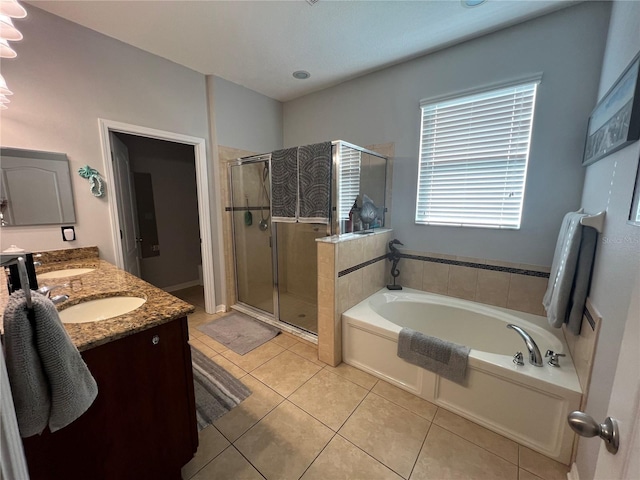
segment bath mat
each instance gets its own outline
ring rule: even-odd
[[[191,347],[197,422],[199,432],[239,404],[252,393],[248,388],[223,368],[207,357],[198,350]]]
[[[234,312],[222,318],[197,327],[201,331],[227,347],[239,355],[243,355],[265,343],[275,337],[280,331],[276,328],[258,321],[248,316],[238,312]]]

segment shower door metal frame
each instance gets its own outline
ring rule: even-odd
[[[279,282],[278,281],[278,243],[277,238],[278,222],[273,222],[272,202],[269,200],[269,210],[270,218],[269,222],[271,230],[271,241],[272,287],[273,314],[243,302],[237,297],[238,305],[232,307],[240,307],[237,309],[251,315],[267,323],[282,329],[288,332],[301,337],[316,344],[318,335],[280,320]],[[229,189],[231,202],[232,214],[234,210],[233,197],[233,177],[232,168],[255,163],[267,162],[269,167],[269,194],[271,199],[272,172],[271,165],[271,153],[243,157],[235,160],[228,163],[229,175]],[[235,223],[232,216],[232,238],[234,261],[234,268],[236,288],[236,292],[239,292],[238,283],[239,278],[238,276]],[[329,223],[328,230],[332,227]]]
[[[243,302],[238,298],[239,310],[243,310],[270,324],[289,332],[300,336],[317,344],[317,335],[313,333],[280,320],[280,308],[278,270],[278,226],[279,222],[273,222],[271,195],[272,181],[272,153],[242,157],[228,163],[228,175],[232,214],[234,214],[233,191],[233,177],[232,168],[254,163],[268,162],[269,172],[269,206],[271,234],[273,301],[273,314]],[[332,145],[332,164],[330,184],[331,188],[330,196],[331,202],[329,214],[329,221],[326,226],[326,237],[340,234],[340,222],[338,213],[339,197],[339,186],[340,150],[342,145],[385,160],[385,212],[386,210],[386,196],[388,181],[387,175],[388,157],[363,147],[340,140],[333,140]],[[239,292],[238,281],[235,220],[232,215],[232,237],[236,291]]]
[[[228,163],[228,185],[231,203],[231,236],[233,251],[234,269],[236,292],[236,301],[250,309],[262,312],[267,316],[272,314],[246,303],[242,302],[239,298],[239,281],[237,260],[236,239],[236,232],[234,215],[235,209],[233,194],[234,194],[233,183],[233,167],[239,167],[250,164],[267,162],[269,166],[269,180],[271,183],[271,174],[270,170],[271,158],[271,154],[262,154],[239,158]],[[270,206],[270,219],[271,235],[270,244],[272,251],[275,249],[273,222],[271,220],[271,203],[269,200]],[[274,303],[274,318],[277,311],[277,307]],[[276,276],[272,266],[272,277]],[[273,284],[274,278],[271,279]]]
[[[339,175],[341,158],[340,151],[342,146],[344,146],[385,160],[385,183],[384,188],[385,196],[384,200],[385,214],[387,210],[387,196],[389,157],[363,147],[341,140],[335,140],[331,142],[333,147],[333,163],[332,194],[331,198],[332,202],[332,206],[330,214],[334,214],[330,218],[330,227],[327,235],[339,235],[342,233],[340,227],[340,221],[338,209],[340,200],[339,196],[340,188],[340,179]]]

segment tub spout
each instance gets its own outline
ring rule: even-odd
[[[512,324],[508,324],[507,327],[516,331],[521,337],[524,341],[526,345],[529,352],[529,363],[536,366],[541,367],[543,366],[543,361],[542,356],[539,349],[537,345],[531,336],[524,330],[520,327],[516,325]]]

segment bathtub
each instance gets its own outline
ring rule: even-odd
[[[544,317],[406,288],[400,291],[381,290],[342,314],[343,342],[343,361],[423,398],[562,463],[570,465],[575,435],[567,425],[567,415],[580,407],[582,392],[562,331],[550,328]],[[457,384],[397,357],[398,334],[403,326],[443,339],[471,347],[465,386]],[[551,367],[545,362],[543,368],[528,364],[528,351],[523,340],[515,331],[505,328],[510,322],[522,327],[533,337],[543,356],[548,349],[568,356],[560,358],[560,368]],[[513,363],[513,354],[523,352],[525,365],[519,366]]]

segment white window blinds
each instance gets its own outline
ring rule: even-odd
[[[339,181],[339,220],[348,220],[349,214],[360,191],[361,156],[361,152],[346,145],[340,144]]]
[[[520,224],[536,90],[539,80],[531,83],[504,88],[434,103],[423,103],[417,202],[415,222],[421,224],[431,224],[518,229]]]

